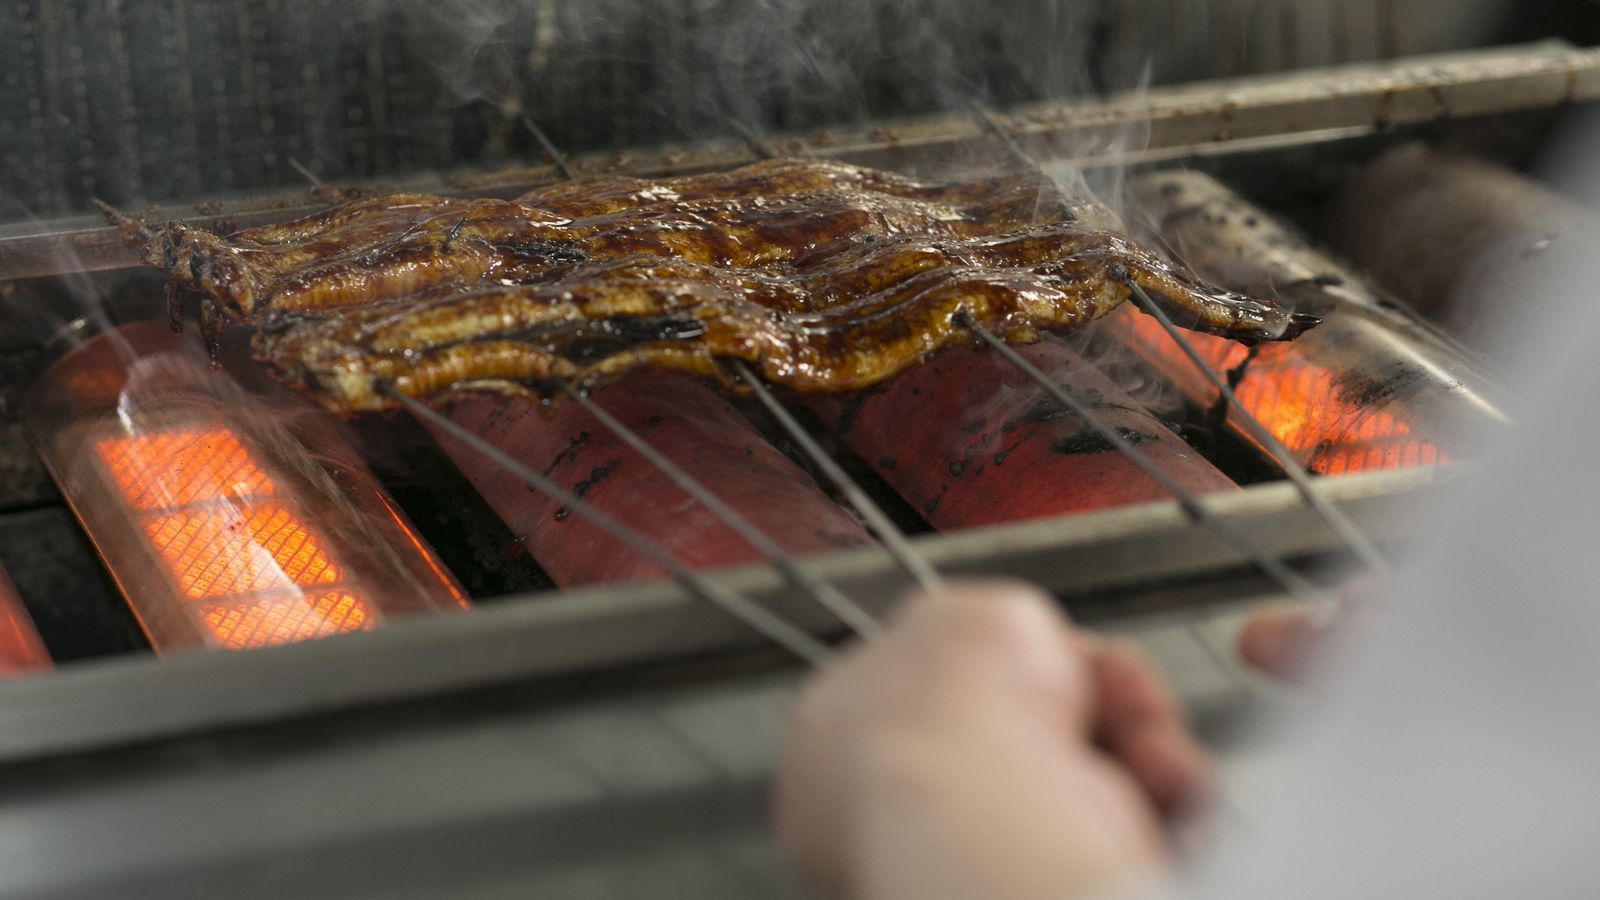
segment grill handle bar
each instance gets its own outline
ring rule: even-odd
[[[584,501],[581,497],[544,477],[437,411],[387,385],[381,392],[398,402],[415,416],[443,430],[489,460],[513,473],[530,487],[566,506],[633,550],[664,568],[691,594],[731,615],[810,665],[821,666],[831,658],[833,651],[809,633],[758,604],[696,573],[655,542]]]
[[[769,561],[791,584],[810,595],[817,603],[862,637],[869,637],[879,632],[879,625],[872,615],[833,586],[808,571],[761,529],[711,491],[708,487],[647,442],[635,431],[613,416],[584,392],[562,380],[560,387],[590,414],[647,460]]]

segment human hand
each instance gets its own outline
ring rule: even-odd
[[[1293,681],[1301,679],[1327,637],[1328,625],[1312,608],[1298,603],[1271,604],[1253,613],[1246,621],[1238,636],[1237,647],[1240,658],[1260,672],[1284,680]]]
[[[1168,853],[1162,821],[1192,806],[1209,787],[1209,761],[1184,724],[1179,705],[1150,665],[1128,645],[1103,642],[1071,627],[1048,596],[1025,584],[981,581],[910,599],[880,639],[851,651],[810,683],[798,704],[776,792],[779,839],[812,879],[831,893],[877,898],[1082,896],[1161,875]]]

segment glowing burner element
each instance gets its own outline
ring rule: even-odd
[[[149,517],[143,524],[146,535],[188,597],[199,599],[270,590],[276,588],[330,584],[341,580],[339,568],[328,558],[314,532],[283,505],[274,504],[246,511],[220,504],[207,509]]]
[[[179,428],[168,431],[104,439],[95,444],[98,457],[130,506],[144,514],[140,527],[174,585],[190,600],[230,599],[236,602],[200,604],[196,617],[217,645],[231,649],[264,647],[373,627],[380,618],[355,588],[303,593],[298,588],[334,585],[345,579],[344,569],[333,560],[321,535],[285,502],[275,499],[278,489],[255,456],[231,431],[215,428]]]
[[[246,603],[207,603],[200,606],[201,619],[219,644],[229,649],[250,649],[321,637],[348,631],[370,630],[376,623],[376,616],[368,603],[357,594],[346,590],[336,590],[302,596],[290,595],[278,598],[262,598]]]
[[[1327,476],[1406,468],[1450,462],[1450,456],[1429,439],[1417,435],[1412,422],[1391,406],[1382,384],[1349,372],[1341,375],[1310,360],[1302,348],[1292,344],[1262,345],[1254,349],[1208,335],[1185,335],[1199,354],[1219,373],[1244,373],[1233,387],[1242,404],[1310,470]],[[1176,383],[1199,393],[1206,390],[1191,362],[1155,320],[1127,308],[1118,312],[1110,324],[1130,335],[1128,341],[1144,358]]]
[[[29,398],[28,423],[47,463],[158,651],[199,646],[248,650],[374,628],[395,615],[466,608],[467,599],[394,507],[343,437],[338,422],[269,386],[246,389],[225,375],[210,372],[199,344],[147,323],[92,342],[64,358]]]
[[[1293,454],[1310,460],[1312,469],[1328,476],[1373,470],[1389,470],[1448,462],[1450,457],[1429,441],[1413,437],[1413,429],[1407,422],[1390,413],[1367,409],[1342,399],[1335,377],[1327,370],[1300,360],[1263,365],[1263,372],[1241,384],[1236,392],[1242,402]]]
[[[97,442],[96,450],[125,498],[137,510],[183,507],[192,503],[232,497],[267,496],[275,491],[272,483],[233,433],[220,429],[189,429],[111,438]]]
[[[53,666],[50,658],[14,587],[4,569],[0,567],[0,680],[49,669]]]

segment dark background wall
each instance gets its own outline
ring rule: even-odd
[[[429,168],[490,167],[535,155],[519,117],[532,114],[564,147],[579,149],[687,140],[728,132],[731,120],[771,131],[959,107],[974,96],[998,105],[1137,85],[1402,55],[1486,43],[1505,33],[1509,9],[1521,37],[1583,30],[1595,16],[1593,0],[1516,3],[1475,0],[666,0],[254,0],[0,0],[0,220],[84,210],[92,196],[130,205],[267,189],[299,182],[287,160],[295,157],[330,179],[362,178]]]

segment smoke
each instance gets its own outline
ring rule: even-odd
[[[980,6],[961,0],[601,0],[578,4],[539,0],[478,0],[446,5],[420,0],[392,0],[372,6],[374,16],[393,16],[401,25],[405,52],[431,70],[446,102],[488,123],[504,123],[526,113],[550,127],[556,139],[572,149],[732,135],[736,125],[767,132],[877,122],[894,115],[967,111],[975,100],[1000,107],[1026,101],[1078,96],[1098,88],[1136,85],[1144,57],[1131,66],[1107,57],[1100,42],[1120,4],[1027,0]]]

